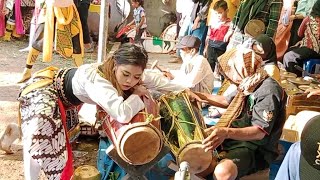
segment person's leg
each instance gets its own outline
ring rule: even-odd
[[[219,162],[219,164],[215,167],[214,174],[214,179],[221,180],[219,179],[228,180],[233,180],[237,178],[238,170],[237,171],[237,166],[232,160],[228,159],[223,159],[223,160]]]
[[[200,27],[199,28],[192,31],[191,34],[192,35],[197,37],[201,40],[201,44],[199,50],[199,54],[202,55],[204,50],[205,42],[206,37],[208,28],[206,25],[206,23],[207,22],[203,21],[198,22],[200,23]]]
[[[43,46],[44,25],[44,23],[43,22],[42,24],[38,24],[34,33],[33,39],[32,42],[32,46],[29,51],[26,62],[26,66],[22,74],[22,76],[18,82],[19,83],[21,83],[31,78],[31,70],[39,55],[42,50]]]
[[[210,47],[210,45],[208,45],[207,50],[207,54],[208,58],[207,59],[209,63],[212,70],[213,71],[214,71],[216,63],[217,55],[213,47]],[[210,39],[209,41],[211,41]]]
[[[86,49],[90,49],[91,47],[91,39],[88,24],[87,22],[89,9],[90,4],[89,4],[85,2],[80,2],[78,7],[77,8],[79,15],[82,27],[83,37],[84,46]]]
[[[73,49],[73,51],[72,58],[74,62],[77,67],[81,66],[83,63],[83,59],[81,51],[80,38],[79,34],[75,35],[77,36],[72,37]]]
[[[135,43],[140,45],[143,46],[142,42],[143,43],[142,37],[141,39],[143,33],[145,29],[140,29],[138,33],[137,32],[134,38],[134,41]]]
[[[294,66],[297,65],[301,67],[303,66],[304,59],[305,60],[313,58],[320,58],[320,55],[311,49],[310,49],[306,47],[302,47],[298,48],[299,47],[293,47],[295,48],[290,48],[287,53],[286,52],[283,58],[283,63],[287,71],[292,72],[300,76],[302,75],[302,72],[296,69]]]
[[[222,160],[217,166],[215,169],[214,174],[217,179],[223,179],[228,176],[228,179],[235,179],[236,177],[240,178],[251,173],[253,173],[256,171],[255,162],[255,156],[254,151],[251,150],[247,148],[237,148],[227,152],[226,157],[225,155],[226,160]]]
[[[171,59],[167,62],[172,63],[182,63],[182,59],[180,53],[180,49],[177,48],[176,51],[176,58],[172,59]],[[180,35],[177,40],[180,42],[182,38]]]
[[[180,13],[176,12],[176,25],[177,23],[176,33],[177,37],[178,37],[181,27],[180,28],[180,23],[179,23],[181,19],[182,13]]]

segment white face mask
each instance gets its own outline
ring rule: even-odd
[[[180,52],[181,57],[183,61],[188,61],[192,59],[194,55],[193,50],[189,51],[190,52],[186,52],[182,50]]]

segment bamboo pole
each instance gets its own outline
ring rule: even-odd
[[[106,56],[106,51],[108,35],[108,26],[109,18],[108,14],[109,8],[109,3],[105,1],[107,0],[103,0],[101,1],[100,10],[100,15],[99,28],[99,32],[98,51],[98,57],[97,62],[102,62],[105,60]]]

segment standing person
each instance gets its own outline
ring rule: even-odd
[[[215,67],[217,60],[218,57],[223,54],[226,50],[227,43],[223,41],[224,37],[228,30],[230,24],[230,20],[227,16],[228,9],[228,5],[226,1],[222,0],[218,0],[214,5],[213,10],[214,8],[214,14],[211,15],[216,16],[217,16],[217,21],[214,25],[210,26],[209,25],[209,30],[207,35],[206,44],[206,50],[207,58],[213,72],[215,72]]]
[[[199,38],[192,36],[188,35],[183,37],[179,43],[177,44],[177,48],[181,50],[181,55],[183,62],[179,70],[175,71],[166,72],[164,73],[174,84],[178,84],[187,88],[189,88],[194,91],[200,92],[207,93],[211,94],[213,89],[214,76],[209,64],[206,58],[199,54],[199,50],[201,42]]]
[[[179,26],[180,28],[177,27],[177,40],[180,41],[187,33],[188,26],[190,22],[190,15],[194,5],[193,0],[177,0],[176,3],[176,11],[179,12],[181,11],[181,19],[178,21],[177,19],[177,26]],[[172,59],[167,62],[172,63],[181,63],[182,61],[182,59],[180,53],[180,49],[176,49],[176,58]]]
[[[22,2],[19,0],[1,0],[0,5],[0,16],[0,37],[4,36],[2,37],[6,41],[11,41],[11,38],[14,37],[18,38],[25,34],[24,30],[20,3]],[[5,24],[5,16],[7,16],[6,26]]]
[[[278,61],[282,61],[283,56],[289,46],[290,46],[288,42],[289,42],[292,36],[290,35],[292,34],[291,31],[293,23],[292,16],[293,15],[295,14],[296,7],[294,6],[296,0],[284,0],[283,2],[283,6],[279,20],[275,38],[275,42],[277,51],[277,57]]]
[[[252,37],[244,33],[244,29],[249,21],[254,19],[256,20],[260,20],[264,23],[265,27],[265,31],[260,33],[265,34],[272,38],[276,35],[275,34],[282,7],[282,0],[242,0],[240,5],[235,17],[233,18],[232,23],[225,37],[224,41],[229,43],[226,49],[230,49],[238,46],[238,45],[251,38]],[[255,28],[257,27],[252,27]]]
[[[192,35],[198,37],[201,41],[199,52],[200,55],[203,55],[205,44],[206,36],[208,28],[206,23],[210,5],[212,1],[213,0],[193,0],[194,4],[190,17],[190,23],[188,27],[187,34],[188,35]]]
[[[293,23],[291,29],[291,37],[289,43],[289,47],[292,46],[293,46],[299,41],[302,39],[297,33],[300,26],[302,22],[305,17],[310,15],[311,11],[313,6],[317,0],[296,0],[295,3],[296,10],[294,14],[290,16],[290,20],[294,22]]]
[[[284,113],[286,101],[286,94],[278,83],[274,79],[270,78],[266,72],[262,68],[262,61],[261,57],[256,55],[252,50],[243,51],[241,56],[236,56],[230,57],[235,49],[223,54],[219,59],[219,66],[223,75],[233,83],[238,86],[238,91],[225,112],[216,125],[204,131],[209,135],[203,142],[205,151],[214,150],[220,145],[221,150],[225,152],[223,159],[219,162],[214,171],[215,179],[236,179],[269,167],[271,163],[278,155],[278,141],[281,135],[283,126],[285,121],[285,115]]]
[[[53,48],[55,48],[55,51],[65,58],[72,58],[76,66],[80,66],[83,62],[83,38],[81,22],[79,16],[78,12],[73,0],[46,0],[42,5],[40,13],[38,17],[36,28],[33,38],[32,46],[29,51],[26,62],[26,66],[18,83],[23,82],[31,78],[31,70],[39,55],[43,50],[43,62],[50,62],[52,59]]]
[[[319,59],[320,57],[320,4],[320,0],[317,0],[313,7],[311,12],[310,15],[305,18],[300,26],[298,33],[299,36],[304,38],[299,42],[298,46],[290,48],[283,58],[283,63],[287,71],[292,72],[300,76],[302,75],[302,72],[298,70],[293,66],[298,65],[302,67],[305,60],[310,59]]]
[[[43,170],[48,179],[69,179],[72,175],[72,153],[67,139],[65,123],[66,119],[66,114],[65,110],[86,103],[98,105],[114,119],[121,123],[127,123],[140,111],[145,108],[145,106],[140,96],[144,96],[148,93],[147,88],[153,88],[166,91],[180,91],[186,88],[173,84],[166,78],[161,75],[157,76],[144,72],[148,59],[147,52],[139,46],[129,43],[123,45],[110,57],[102,63],[89,64],[83,65],[78,68],[62,69],[59,70],[53,67],[40,71],[22,87],[19,99],[22,124],[24,164],[25,179],[37,179],[39,175],[40,170]]]
[[[240,4],[240,0],[224,0],[227,2],[228,8],[227,17],[231,18],[232,19],[235,15]],[[212,16],[212,13],[214,13],[214,9],[213,9],[216,2],[220,0],[213,0],[210,6],[210,7],[207,20],[207,24],[208,26],[215,25],[213,24],[215,20],[211,18],[214,18],[214,16]]]
[[[80,17],[82,28],[83,35],[84,51],[85,53],[89,53],[93,52],[94,49],[90,35],[89,29],[87,21],[88,17],[90,2],[90,0],[74,0],[75,3],[77,7],[78,12]]]
[[[146,29],[147,26],[146,21],[146,16],[144,8],[143,9],[144,0],[131,0],[131,4],[134,9],[133,16],[134,20],[127,25],[127,26],[131,26],[131,25],[135,24],[135,28],[136,34],[134,38],[134,42],[142,45],[143,41],[143,39],[141,39],[141,37],[143,33]]]

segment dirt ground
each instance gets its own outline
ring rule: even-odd
[[[16,99],[17,98],[20,85],[16,84],[25,65],[25,61],[27,56],[27,52],[19,52],[19,50],[27,46],[27,41],[19,41],[5,42],[1,41],[0,44],[0,115],[0,136],[2,134],[8,124],[13,122],[17,122],[17,117],[18,103]],[[0,180],[17,180],[24,179],[23,172],[22,142],[16,140],[12,148],[16,153],[9,155],[0,150]],[[74,163],[75,167],[85,164],[94,165],[96,164],[96,153],[98,149],[98,139],[82,138],[74,150]],[[41,62],[41,56],[39,56],[38,61],[34,66],[34,72],[49,65],[53,65],[59,67],[68,67],[73,66],[72,61],[63,59],[57,55],[54,55],[54,61],[48,64]],[[96,61],[96,54],[86,54],[85,59],[85,63],[91,63]],[[42,174],[40,179],[45,179]]]
[[[16,99],[18,95],[20,85],[16,83],[18,80],[25,65],[27,54],[27,52],[19,52],[19,50],[27,47],[27,41],[20,41],[4,42],[0,40],[0,137],[1,137],[7,125],[13,122],[17,122],[18,103]],[[24,179],[22,149],[22,142],[17,140],[14,143],[12,148],[14,152],[14,154],[9,155],[0,150],[0,180],[20,180]],[[96,166],[96,161],[99,139],[85,138],[81,138],[79,143],[77,143],[74,149],[74,166],[77,167],[84,164]],[[71,60],[66,60],[55,54],[52,63],[45,63],[41,62],[41,54],[33,68],[33,72],[41,69],[49,65],[53,65],[59,67],[70,67],[74,65]],[[160,54],[149,54],[149,66],[155,60],[159,60],[163,67],[174,69],[179,68],[179,64],[168,63],[168,60],[173,56]],[[91,63],[96,62],[97,57],[96,53],[90,53],[85,55],[85,59],[84,63]],[[40,180],[45,179],[42,173]],[[107,47],[110,49],[112,44]]]

